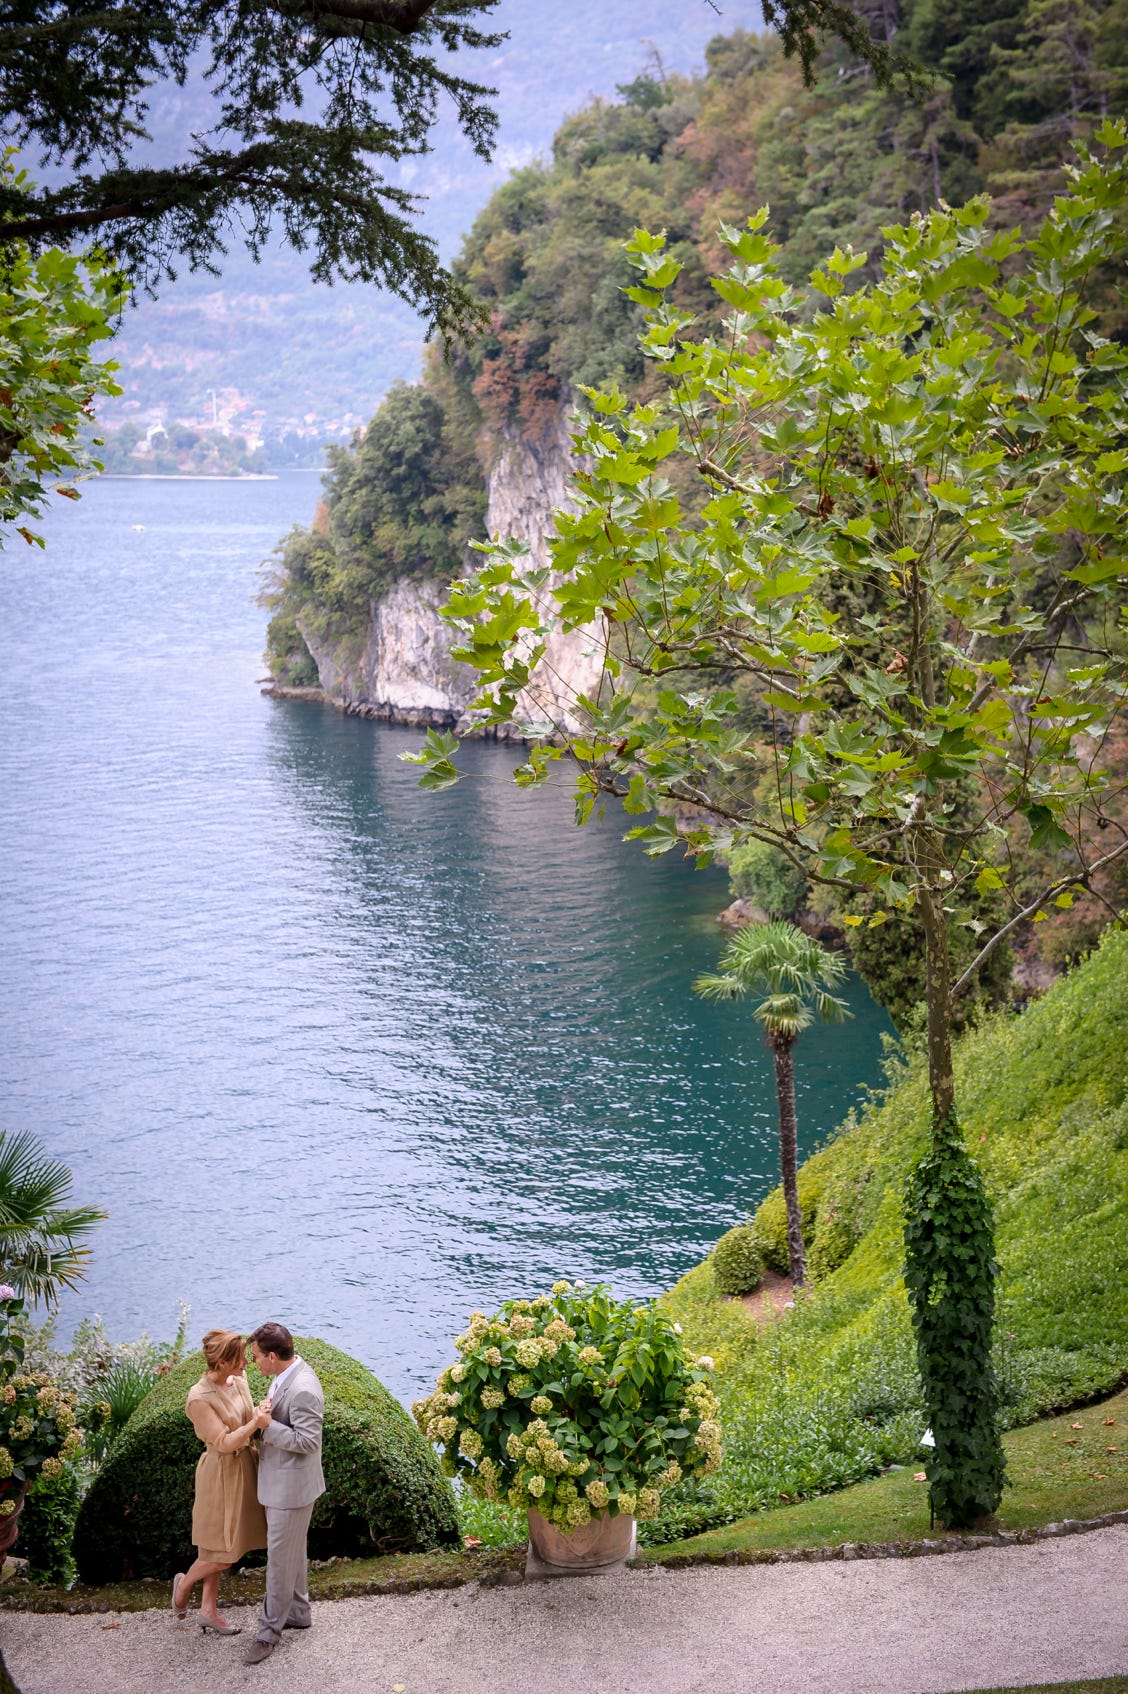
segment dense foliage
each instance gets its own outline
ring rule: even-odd
[[[74,1580],[76,1571],[73,1549],[74,1530],[84,1491],[85,1479],[81,1463],[70,1462],[64,1465],[57,1476],[37,1476],[29,1487],[19,1527],[18,1555],[27,1560],[29,1579],[35,1583],[66,1586]]]
[[[68,1462],[83,1449],[73,1397],[61,1390],[46,1373],[27,1369],[25,1346],[27,1316],[24,1304],[10,1284],[0,1284],[0,1520],[13,1515],[26,1488],[40,1477],[50,1482],[62,1476]]]
[[[721,222],[740,225],[755,206],[769,203],[782,277],[799,284],[836,244],[866,249],[866,262],[843,279],[846,293],[877,277],[886,226],[988,188],[993,222],[1032,225],[1064,183],[1063,162],[1070,138],[1091,134],[1103,114],[1125,109],[1125,0],[1087,0],[1081,28],[1068,36],[1077,71],[1072,80],[1060,74],[1068,18],[1045,0],[1000,0],[987,19],[977,7],[910,0],[904,5],[863,6],[860,13],[881,40],[893,29],[937,79],[925,96],[885,90],[840,45],[830,49],[816,87],[808,90],[774,38],[738,31],[709,44],[705,77],[693,80],[648,73],[621,89],[618,103],[596,102],[562,125],[549,160],[515,173],[482,211],[456,263],[456,274],[491,313],[488,332],[447,366],[435,361],[424,380],[464,447],[459,475],[466,499],[476,492],[481,513],[482,468],[496,456],[498,437],[517,429],[535,441],[584,385],[617,385],[631,398],[655,393],[656,367],[640,355],[643,308],[622,291],[631,281],[622,242],[636,225],[666,229],[668,256],[683,265],[672,294],[678,309],[696,311],[702,328],[717,327],[722,308],[705,279],[724,251],[716,233]],[[272,601],[281,616],[271,636],[271,666],[280,676],[310,682],[315,672],[298,625],[341,614],[342,572],[310,564],[323,550],[315,536],[296,535],[283,554]],[[924,952],[909,915],[890,914],[887,931],[849,934],[862,973],[903,1026],[911,1026],[924,993],[921,975],[902,968]],[[748,876],[749,890],[770,893],[770,915],[787,915],[801,881],[794,865],[786,882],[763,859]],[[1069,954],[1077,913],[1054,912],[1033,936],[1058,962]],[[1010,963],[1001,951],[980,969],[978,996],[995,1005],[1010,993]],[[677,461],[664,467],[690,512],[699,510],[706,489]],[[436,554],[436,575],[478,529],[456,510],[447,545]],[[1111,274],[1098,290],[1103,326],[1115,329],[1123,313]],[[1054,853],[1027,841],[1012,844],[1033,876],[1053,867]],[[767,711],[736,682],[736,716],[763,727]],[[1080,897],[1089,945],[1108,916],[1098,901]],[[960,973],[977,949],[966,946],[974,932],[952,926],[951,945]],[[353,577],[349,616],[364,620],[371,578]],[[989,891],[969,896],[968,922],[991,923]],[[1034,82],[1026,55],[1059,67]],[[867,614],[864,602],[838,607],[848,617]],[[963,1019],[975,1003],[965,995],[956,1017]]]
[[[682,1324],[687,1344],[713,1356],[725,1452],[718,1474],[666,1493],[659,1517],[642,1528],[641,1539],[653,1543],[846,1486],[896,1464],[922,1465],[921,1437],[928,1423],[903,1272],[904,1186],[929,1141],[930,1095],[923,1063],[917,1059],[892,1064],[888,1088],[799,1170],[811,1283],[780,1317],[754,1316],[743,1303],[718,1294],[711,1257],[688,1272],[663,1301],[670,1318]],[[957,1042],[956,1069],[963,1133],[994,1205],[998,1277],[993,1365],[998,1377],[1000,1420],[1007,1428],[1108,1395],[1128,1376],[1128,933],[1111,931],[1097,953],[1021,1013],[1002,1012]],[[786,1213],[778,1189],[752,1218],[756,1241],[774,1240],[779,1265],[787,1265]],[[502,1512],[479,1507],[472,1532],[497,1540],[522,1538],[523,1526]]]
[[[33,255],[26,244],[12,239],[0,223],[0,548],[13,526],[27,543],[42,542],[30,526],[52,492],[77,500],[76,478],[86,471],[100,468],[88,436],[95,398],[122,392],[112,378],[116,365],[96,360],[91,350],[112,333],[112,324],[124,301],[123,279],[96,254],[78,258],[51,248]],[[23,189],[27,175],[15,171],[9,157],[0,155],[0,194]]]
[[[606,1288],[558,1281],[549,1295],[507,1302],[493,1317],[474,1312],[466,1333],[455,1341],[461,1358],[441,1374],[435,1392],[413,1409],[426,1438],[444,1448],[443,1471],[464,1476],[477,1497],[521,1511],[537,1510],[566,1534],[585,1526],[598,1511],[650,1521],[659,1510],[662,1493],[684,1479],[707,1476],[721,1464],[721,1442],[708,1359],[687,1355],[679,1330],[658,1306],[615,1301]]]
[[[994,1513],[1000,1502],[1005,1479],[1003,1456],[998,1439],[999,1395],[992,1354],[996,1267],[991,1209],[980,1171],[968,1154],[955,1118],[949,1118],[911,1175],[905,1197],[905,1280],[917,1343],[917,1359],[934,1442],[928,1465],[931,1506],[944,1526],[959,1529]]]
[[[434,1456],[402,1407],[363,1366],[323,1341],[300,1339],[298,1349],[319,1374],[326,1397],[323,1459],[327,1488],[314,1509],[309,1546],[313,1557],[424,1549],[457,1539],[453,1499]],[[76,1528],[75,1553],[81,1578],[89,1583],[117,1580],[127,1568],[136,1576],[172,1577],[189,1554],[195,1468],[202,1449],[183,1408],[188,1390],[203,1372],[202,1354],[184,1360],[162,1380],[134,1414],[95,1479],[83,1503]],[[266,1393],[266,1384],[251,1367],[247,1376],[256,1399]]]

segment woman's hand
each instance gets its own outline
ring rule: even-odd
[[[253,1421],[256,1428],[263,1431],[272,1422],[272,1404],[269,1395],[256,1409]]]

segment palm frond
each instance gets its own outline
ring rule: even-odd
[[[53,1304],[64,1287],[73,1288],[85,1273],[90,1250],[82,1241],[107,1214],[93,1207],[66,1205],[71,1198],[71,1173],[66,1165],[45,1155],[36,1137],[27,1131],[15,1134],[0,1131],[0,1275],[27,1298]]]
[[[736,976],[717,973],[703,973],[694,980],[692,986],[693,992],[705,999],[718,1000],[731,1000],[743,997],[746,990]]]
[[[753,993],[765,996],[753,1013],[767,1030],[793,1038],[811,1026],[816,1017],[827,1022],[840,1022],[850,1014],[846,1002],[828,991],[846,977],[848,966],[842,958],[830,952],[789,922],[776,921],[747,927],[738,933],[723,951],[718,972],[701,975],[693,984],[694,991],[711,1000],[733,1000]]]

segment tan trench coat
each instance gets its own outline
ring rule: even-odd
[[[229,1386],[219,1386],[206,1375],[189,1391],[185,1410],[205,1448],[196,1469],[192,1538],[201,1559],[223,1564],[234,1563],[248,1551],[267,1547],[266,1515],[257,1498],[258,1445],[243,1428],[253,1416],[254,1406],[245,1378],[239,1377]]]

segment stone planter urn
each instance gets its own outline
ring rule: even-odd
[[[536,1510],[528,1510],[530,1541],[526,1564],[526,1576],[572,1576],[603,1572],[621,1565],[635,1554],[637,1538],[635,1517],[623,1514],[612,1517],[605,1511],[595,1514],[585,1526],[566,1535]]]
[[[9,1514],[0,1518],[0,1564],[2,1564],[4,1556],[15,1543],[18,1533],[19,1521],[26,1495],[27,1483],[23,1482],[15,1494],[3,1493],[0,1498],[14,1500],[14,1510]]]

